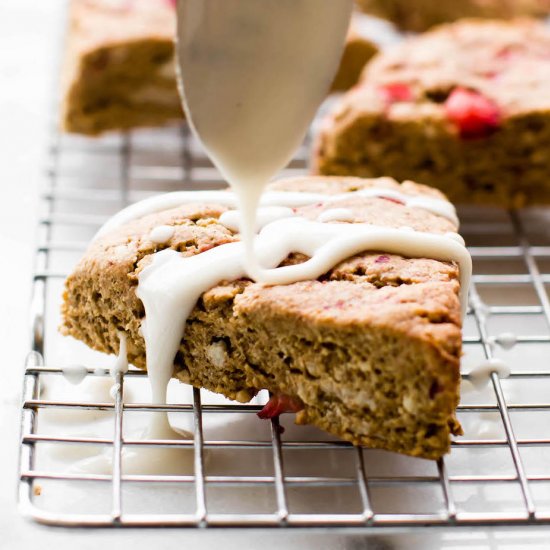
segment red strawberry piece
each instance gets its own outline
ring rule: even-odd
[[[508,61],[519,55],[521,55],[521,51],[519,50],[517,45],[507,45],[500,49],[496,54],[496,58],[499,59]]]
[[[177,7],[177,0],[164,0],[166,4],[167,4],[174,9]]]
[[[269,419],[277,417],[281,414],[288,412],[297,412],[303,409],[303,403],[298,398],[294,398],[284,394],[276,394],[271,397],[269,401],[257,415],[260,419]]]
[[[385,196],[380,196],[379,198],[395,203],[396,204],[403,205],[406,204],[402,201],[393,197]]]
[[[411,88],[407,84],[399,83],[394,83],[383,86],[378,90],[387,104],[391,104],[399,102],[404,102],[411,101],[413,98]]]
[[[489,136],[500,126],[501,120],[501,113],[499,107],[491,100],[478,92],[458,87],[452,91],[445,104],[445,109],[448,119],[457,125],[462,138],[467,139],[481,138]]]
[[[390,257],[386,255],[380,255],[375,261],[375,263],[379,264],[382,263],[386,263],[390,261]]]

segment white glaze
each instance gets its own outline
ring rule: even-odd
[[[119,383],[112,385],[109,391],[109,394],[112,399],[115,400],[117,394],[120,390],[121,388]]]
[[[502,347],[503,349],[508,350],[512,349],[516,345],[517,341],[517,337],[514,333],[510,332],[504,332],[498,335],[494,338],[495,343]]]
[[[185,433],[176,431],[171,428],[166,411],[152,414],[149,426],[144,439],[187,439],[192,438],[192,434]],[[117,373],[125,374],[128,370],[127,347],[127,337],[125,333],[119,331],[118,334],[120,343],[118,356],[111,370],[111,375],[116,378]],[[155,386],[151,382],[152,394],[152,402],[155,404],[166,404],[166,397],[167,387],[169,379],[167,379],[162,392],[155,391]],[[117,393],[120,389],[120,385],[117,383],[110,388],[110,395],[114,400]],[[149,348],[147,348],[148,367],[150,357]],[[149,372],[149,378],[153,380],[154,376]]]
[[[510,374],[510,369],[508,365],[498,358],[491,358],[475,367],[469,372],[468,377],[470,381],[476,389],[481,389],[487,385],[493,372],[496,372],[499,378],[507,378]]]
[[[344,208],[333,208],[335,209],[330,209],[323,212],[318,216],[317,221],[324,223],[333,222],[352,222],[355,220],[355,216],[351,210]]]
[[[366,189],[360,190],[351,195],[348,193],[344,193],[333,196],[326,202],[332,202],[344,200],[349,200],[355,197],[366,198],[388,198],[402,203],[409,208],[418,208],[447,219],[458,228],[459,222],[455,207],[448,201],[427,196],[406,194],[400,191],[383,187],[372,187]]]
[[[300,145],[319,106],[326,97],[341,59],[353,7],[352,0],[323,1],[313,0],[188,0],[178,3],[177,66],[181,75],[180,83],[187,119],[207,151],[210,158],[235,191],[243,220],[241,235],[247,251],[246,261],[252,273],[257,266],[252,252],[256,211],[263,189],[270,179],[290,161],[295,151]]]
[[[87,366],[79,365],[69,365],[62,368],[62,373],[66,380],[72,384],[77,385],[81,383],[85,378],[88,372]]]
[[[258,231],[267,224],[280,219],[291,217],[295,215],[291,208],[284,206],[265,206],[258,209],[256,220],[256,231]],[[241,232],[242,216],[238,210],[229,210],[221,214],[219,222],[229,229],[234,232]]]
[[[283,284],[316,279],[341,261],[365,250],[382,250],[411,257],[428,257],[445,261],[456,261],[460,269],[462,314],[466,311],[468,286],[471,273],[471,257],[460,243],[444,235],[402,230],[365,224],[329,224],[293,217],[277,220],[266,225],[257,237],[255,243],[256,254],[260,265],[260,280],[267,284]],[[185,331],[186,320],[201,294],[223,280],[236,280],[246,275],[244,243],[237,242],[219,246],[197,255],[185,258],[171,248],[154,254],[152,262],[140,273],[137,294],[144,304],[145,316],[142,326],[147,352],[148,371],[151,383],[154,403],[164,403],[166,396],[166,387],[173,373],[173,361]],[[298,252],[311,257],[308,261],[295,265],[276,268],[291,252]]]
[[[125,333],[118,331],[119,343],[119,353],[112,366],[110,373],[112,377],[116,378],[118,373],[126,373],[128,370],[127,347],[127,337]]]
[[[418,196],[405,194],[399,191],[380,187],[374,187],[353,192],[330,195],[319,193],[280,191],[269,191],[263,194],[260,200],[260,206],[265,207],[273,206],[295,208],[317,204],[324,205],[363,198],[387,197],[402,202],[409,208],[419,208],[447,219],[458,228],[459,223],[454,206],[446,201],[430,197],[424,197],[421,202]],[[182,191],[153,196],[131,205],[122,210],[108,220],[98,232],[95,238],[104,235],[117,228],[133,220],[155,213],[191,203],[219,205],[234,209],[239,205],[235,194],[228,191]]]
[[[262,269],[260,281],[272,285],[288,284],[299,281],[316,279],[339,262],[356,254],[368,250],[380,250],[412,257],[427,257],[443,261],[454,261],[459,265],[461,284],[461,309],[464,316],[467,306],[467,291],[471,274],[471,258],[465,247],[443,235],[412,231],[404,231],[397,229],[367,224],[325,224],[297,218],[279,220],[268,225],[261,231],[256,243],[257,252],[267,250],[266,254],[271,254],[277,258],[282,253],[284,259],[290,252],[300,252],[310,257],[308,261],[300,264],[274,269]]]
[[[166,225],[161,225],[154,228],[150,231],[149,238],[154,244],[166,244],[173,236],[175,232],[175,227]]]
[[[454,240],[463,246],[465,246],[465,242],[463,237],[458,233],[454,232],[448,232],[444,234],[446,237]]]
[[[184,448],[169,449],[162,447],[156,446],[137,449],[124,449],[122,456],[122,464],[125,473],[144,474],[161,474],[170,471],[177,473],[192,473],[192,450]],[[171,426],[166,412],[160,411],[150,415],[148,428],[141,438],[148,440],[181,440],[192,439],[192,434],[180,430],[176,431]],[[72,465],[71,471],[79,472],[107,474],[111,473],[112,469],[113,458],[111,450],[108,449],[98,455],[85,458]],[[127,350],[127,337],[125,333],[119,331],[119,353],[111,368],[111,374],[116,380],[117,375],[126,373],[128,369]],[[153,393],[153,402],[159,404],[166,404],[166,392],[168,381],[166,381],[163,391],[158,392],[155,385],[151,382]],[[109,395],[114,401],[121,388],[120,383],[117,382],[109,388]],[[154,376],[150,375],[150,379],[154,381]],[[149,360],[149,349],[146,356]]]

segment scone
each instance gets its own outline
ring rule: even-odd
[[[111,130],[121,130],[144,126],[159,126],[183,117],[175,76],[174,55],[175,13],[170,0],[71,0],[63,79],[62,127],[68,132],[95,135]],[[333,91],[346,90],[357,82],[366,63],[378,50],[364,33],[361,13],[354,15],[341,65],[333,86]]]
[[[400,28],[406,30],[421,32],[436,25],[468,17],[509,19],[519,16],[544,16],[550,14],[550,0],[416,0],[412,2],[408,0],[356,0],[360,7],[366,12],[390,20]]]
[[[261,416],[272,416],[287,408],[297,411],[297,423],[311,424],[353,443],[435,460],[450,450],[450,435],[462,433],[454,413],[459,399],[461,340],[461,323],[459,270],[457,265],[424,257],[409,258],[379,250],[369,250],[344,260],[317,279],[272,287],[245,279],[222,281],[202,295],[189,315],[174,363],[174,376],[183,381],[245,403],[261,389],[267,389],[275,396]],[[216,203],[192,202],[130,221],[96,238],[65,284],[62,331],[105,353],[118,353],[120,331],[127,335],[129,362],[146,369],[145,346],[140,327],[146,311],[135,293],[139,274],[150,265],[154,253],[169,247],[187,258],[239,240],[239,236],[219,220],[228,207]],[[295,209],[295,214],[314,221],[323,213],[337,209],[349,211],[350,221],[337,223],[360,223],[445,235],[456,230],[456,224],[444,216],[409,205],[408,200],[433,200],[451,206],[438,191],[410,182],[399,184],[389,178],[376,179],[310,177],[282,180],[270,186],[270,191],[295,191],[321,194],[322,200]],[[152,230],[160,226],[174,227],[163,245],[152,239]],[[282,265],[292,265],[305,261],[306,257],[291,253]],[[382,196],[366,196],[360,191],[374,189]],[[407,200],[396,199],[396,192]]]
[[[70,5],[69,22],[62,77],[62,102],[61,123],[65,131],[89,135],[96,135],[109,130],[120,130],[143,126],[156,126],[183,117],[181,104],[176,88],[173,39],[175,31],[174,10],[168,0],[71,0]]]
[[[412,179],[441,188],[453,202],[489,204],[508,208],[550,203],[550,28],[533,20],[499,21],[468,20],[444,26],[409,40],[377,56],[366,68],[359,86],[342,98],[325,120],[317,144],[314,162],[315,171],[322,174],[370,177],[389,175],[398,179]]]

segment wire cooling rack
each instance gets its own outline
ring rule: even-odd
[[[268,424],[255,417],[262,404],[244,405],[218,401],[200,389],[163,408],[130,398],[128,387],[147,383],[144,373],[132,370],[117,378],[112,400],[79,393],[78,386],[56,395],[54,382],[61,380],[64,364],[85,362],[89,379],[110,385],[107,359],[56,333],[63,280],[100,224],[121,207],[154,193],[179,189],[218,188],[225,185],[185,126],[147,130],[93,140],[58,134],[52,145],[49,168],[41,200],[30,325],[30,348],[24,378],[19,496],[22,513],[44,524],[81,526],[167,526],[406,527],[487,524],[528,524],[550,522],[550,307],[548,293],[550,278],[550,213],[540,210],[509,212],[477,208],[461,211],[462,231],[475,261],[471,305],[464,326],[463,397],[457,413],[466,433],[453,442],[451,454],[436,463],[375,450],[356,448],[309,427],[295,427],[287,415]],[[123,454],[131,448],[160,447],[187,452],[192,459],[189,472],[142,475],[124,471]],[[135,416],[164,411],[186,417],[193,440],[144,441],[125,429]],[[58,467],[48,457],[78,450],[92,456],[99,447],[112,457],[112,468],[106,473],[91,474]],[[489,386],[480,391],[471,389],[467,371],[478,362],[497,357],[510,366],[512,374],[504,380],[492,373]],[[73,426],[70,420],[83,414],[107,428],[103,436]],[[283,175],[302,173],[307,169],[307,143]]]

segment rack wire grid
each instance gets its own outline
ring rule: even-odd
[[[452,452],[438,463],[375,450],[356,448],[315,429],[294,426],[289,416],[263,423],[255,415],[262,405],[212,401],[204,390],[194,389],[188,402],[168,403],[165,408],[134,401],[127,394],[128,384],[146,384],[145,373],[135,370],[117,375],[114,400],[98,400],[70,392],[57,396],[48,390],[52,381],[62,379],[63,364],[83,361],[84,347],[58,335],[57,326],[63,279],[85,249],[88,240],[107,217],[126,205],[155,193],[179,189],[218,188],[226,186],[184,124],[163,129],[143,130],[93,140],[56,133],[41,202],[30,324],[30,349],[24,375],[19,497],[22,512],[40,523],[73,526],[185,526],[340,527],[371,528],[550,523],[550,305],[547,286],[550,281],[550,212],[540,209],[510,212],[479,208],[461,209],[462,231],[474,260],[474,274],[464,331],[463,396],[457,411],[466,433],[452,442]],[[131,415],[161,411],[192,418],[193,440],[144,441],[124,431]],[[124,471],[123,452],[148,447],[185,450],[193,456],[191,470],[186,475],[163,472],[150,476]],[[112,455],[112,469],[106,474],[93,474],[52,467],[48,454],[69,452],[77,448],[91,455],[100,447]],[[485,390],[474,391],[467,380],[469,367],[497,356],[512,368],[506,380],[493,373]],[[110,427],[110,435],[99,437],[76,431],[60,412],[75,417],[89,413]],[[97,367],[106,359],[99,354],[91,356],[86,378],[109,380],[109,369]],[[308,142],[283,175],[307,172]]]

